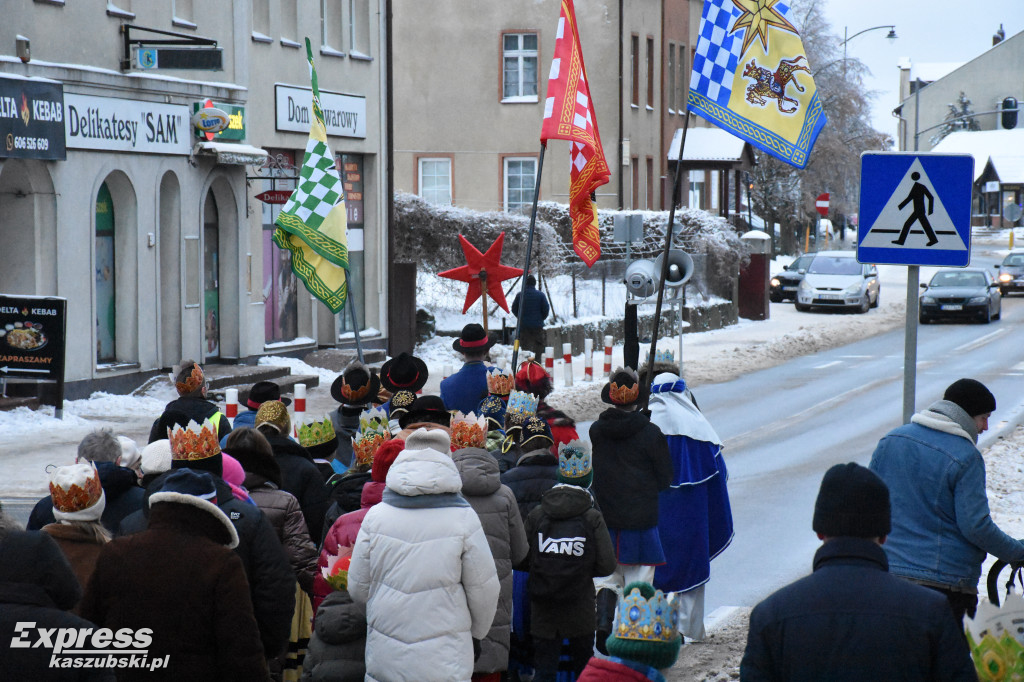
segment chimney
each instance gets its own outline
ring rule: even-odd
[[[1002,42],[1005,38],[1005,32],[1002,23],[997,31],[992,37],[992,45],[994,46]]]

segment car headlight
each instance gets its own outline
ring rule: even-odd
[[[772,278],[770,281],[770,285],[774,287],[777,287],[781,285],[780,279],[776,278]]]
[[[925,296],[921,298],[921,303],[924,304],[935,304],[935,298],[930,296]]]
[[[862,283],[856,283],[849,286],[844,290],[844,294],[850,296],[859,295],[862,290]]]
[[[987,296],[976,296],[968,299],[968,304],[985,304],[989,301]]]
[[[813,288],[806,280],[802,280],[798,286],[798,290],[805,293],[809,293],[813,292]]]
[[[1007,282],[1012,281],[1013,277],[1013,275],[1009,273],[1001,273],[999,276],[999,281],[1003,282]]]

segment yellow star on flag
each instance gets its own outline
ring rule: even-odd
[[[780,0],[732,0],[736,7],[743,12],[730,29],[730,34],[742,29],[747,29],[743,39],[741,54],[745,54],[749,46],[757,36],[760,40],[765,52],[769,54],[768,43],[768,30],[770,26],[797,34],[797,30],[774,6]]]

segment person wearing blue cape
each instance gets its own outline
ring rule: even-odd
[[[704,617],[704,587],[710,576],[710,562],[730,544],[733,537],[733,523],[727,487],[728,472],[722,454],[721,439],[699,409],[671,357],[667,353],[655,366],[650,398],[651,422],[659,427],[666,436],[673,465],[673,480],[670,488],[661,492],[659,498],[659,532],[665,552],[666,564],[657,567],[653,583],[656,589],[672,594],[678,611],[680,633],[692,641],[701,641],[705,638]]]

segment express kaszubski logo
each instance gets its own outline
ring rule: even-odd
[[[152,630],[146,627],[136,630],[122,628],[115,631],[107,628],[49,628],[37,627],[36,621],[16,622],[14,635],[10,645],[12,649],[52,649],[49,668],[133,668],[154,670],[165,668],[169,665],[169,655],[155,658],[150,658],[148,648],[152,643]]]

